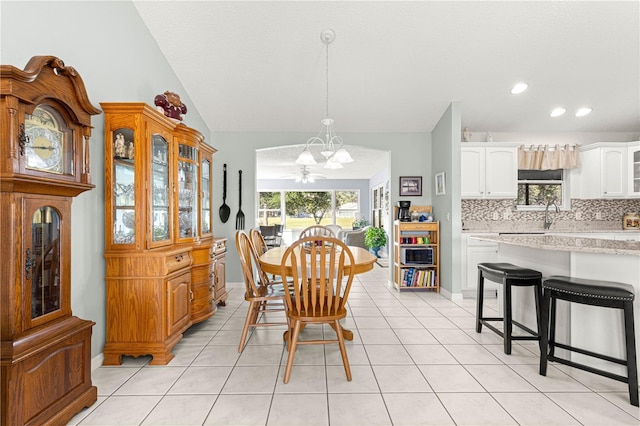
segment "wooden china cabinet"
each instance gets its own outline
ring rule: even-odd
[[[77,71],[55,56],[36,56],[31,59],[23,70],[7,65],[0,66],[0,117],[1,129],[0,158],[0,257],[2,261],[0,285],[1,382],[0,403],[0,425],[64,424],[83,408],[91,405],[97,400],[97,390],[91,381],[91,336],[94,323],[71,315],[71,205],[73,197],[93,188],[90,177],[89,158],[89,140],[91,133],[91,116],[101,112],[89,102],[84,84]]]
[[[202,134],[182,124],[178,124],[145,103],[101,103],[105,114],[105,236],[107,323],[104,365],[120,365],[122,355],[152,355],[151,364],[166,364],[174,357],[171,351],[191,324],[205,320],[214,314],[215,269],[216,257],[211,226],[211,185],[213,148],[207,148]]]

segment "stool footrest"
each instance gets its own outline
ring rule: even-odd
[[[621,359],[612,357],[604,354],[597,353],[584,349],[578,348],[568,345],[562,343],[554,342],[552,347],[563,349],[600,359],[613,363],[621,365],[627,365],[626,360]],[[552,358],[551,356],[548,356],[548,360]]]
[[[629,382],[628,377],[619,375],[582,364],[576,363],[572,361],[566,359],[560,358],[553,356],[548,356],[547,359],[548,361],[552,361],[582,370],[596,374],[628,384]]]
[[[482,324],[500,336],[504,338],[504,332],[493,326],[489,321],[502,321],[502,318],[492,319],[486,318],[481,320]],[[517,336],[512,335],[510,340],[539,340],[539,336],[534,332],[525,327],[520,327],[534,335],[530,336]],[[512,321],[512,323],[516,323]]]

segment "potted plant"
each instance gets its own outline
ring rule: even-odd
[[[353,230],[357,230],[362,228],[368,225],[368,220],[363,217],[363,218],[353,220],[352,227]]]
[[[378,257],[380,257],[378,253],[381,247],[385,246],[387,243],[387,237],[386,233],[383,228],[371,227],[366,230],[365,237],[365,244],[370,250],[373,253]]]

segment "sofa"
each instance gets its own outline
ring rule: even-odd
[[[350,231],[343,230],[342,233],[343,237],[343,241],[346,245],[351,246],[355,246],[367,249],[365,242],[365,238],[366,230],[372,226],[366,226],[362,228],[357,230],[348,230]]]

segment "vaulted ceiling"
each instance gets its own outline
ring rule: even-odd
[[[362,132],[430,132],[452,100],[462,103],[463,126],[477,132],[640,132],[640,3],[635,1],[323,1],[133,1],[139,13],[211,130],[255,132],[283,131],[317,133],[326,109],[325,45],[319,40],[322,29],[333,28],[336,38],[329,48],[329,108],[337,133]],[[516,97],[508,92],[517,81],[527,81],[529,89]],[[593,113],[577,119],[573,113],[581,106],[593,107]],[[558,105],[567,108],[566,115],[551,119],[549,112]]]

